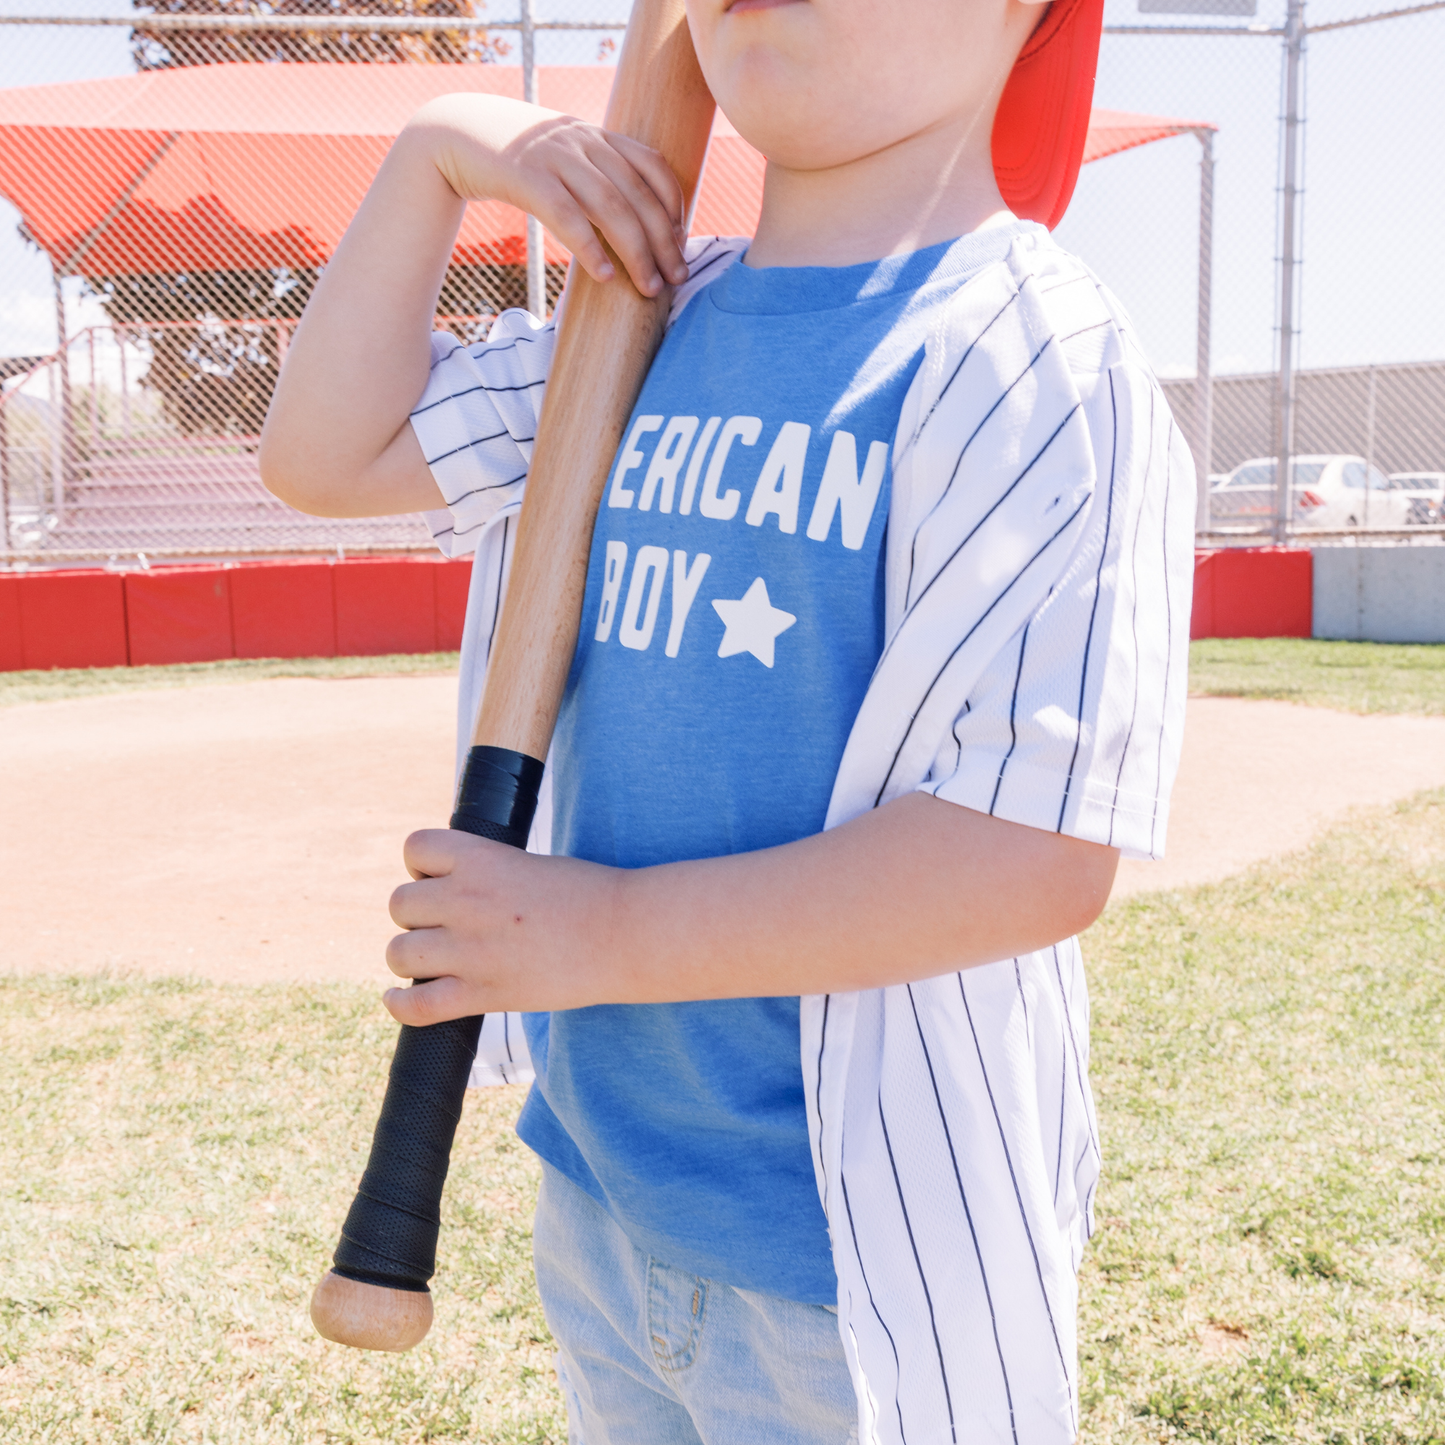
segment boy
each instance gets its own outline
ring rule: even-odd
[[[426,335],[465,200],[498,197],[537,214],[598,280],[611,274],[594,223],[646,294],[677,285],[671,323],[614,463],[594,534],[581,633],[552,752],[553,805],[526,854],[441,829],[409,839],[390,967],[436,981],[386,995],[392,1014],[409,1024],[486,1012],[493,1057],[536,1075],[518,1130],[543,1159],[535,1259],[575,1442],[1071,1441],[1078,1430],[1074,1282],[1100,1166],[1087,1071],[1087,1003],[1075,936],[1104,906],[1119,854],[1160,855],[1182,721],[1192,562],[1193,472],[1160,393],[1107,293],[1020,211],[1056,221],[1078,172],[1100,25],[1098,0],[910,0],[690,0],[688,18],[703,71],[723,112],[769,158],[763,212],[751,242],[682,242],[678,186],[654,153],[574,120],[496,97],[449,97],[424,108],[396,143],[299,326],[262,446],[267,484],[294,504],[338,515],[424,510],[444,551],[476,553],[462,666],[461,744],[470,737],[551,352],[552,330],[511,312],[476,346]]]

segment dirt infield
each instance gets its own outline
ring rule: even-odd
[[[1181,767],[1171,802],[1167,855],[1161,862],[1122,861],[1113,897],[1218,880],[1264,859],[1295,850],[1352,807],[1381,805],[1424,789],[1445,786],[1445,717],[1360,715],[1277,702],[1191,697]]]
[[[449,806],[456,683],[446,676],[340,680],[282,679],[31,704],[0,711],[0,814],[0,932],[4,970],[57,972],[134,971],[242,982],[302,979],[388,980],[381,952],[393,929],[385,911],[388,893],[400,880],[399,843],[412,828],[443,822]],[[1358,716],[1278,703],[1193,699],[1166,863],[1124,863],[1115,896],[1219,878],[1261,859],[1296,847],[1351,806],[1382,803],[1445,782],[1445,718]]]
[[[0,757],[5,758],[4,810],[15,822],[0,833],[0,908],[8,967],[63,972],[115,969],[249,982],[309,978],[389,980],[381,954],[394,929],[385,910],[390,889],[404,878],[399,865],[401,841],[414,827],[444,822],[450,805],[456,685],[448,676],[338,680],[288,679],[74,699],[16,707],[0,713]]]

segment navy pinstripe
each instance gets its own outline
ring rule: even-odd
[[[911,1220],[897,1170],[897,1166],[880,1095],[878,1102],[878,1115],[903,1220],[927,1305],[934,1344],[938,1359],[940,1378],[946,1402],[951,1438],[956,1442],[957,1433],[947,1369],[938,1332],[933,1300],[919,1254]]]
[[[1117,400],[1114,389],[1114,380],[1111,373],[1109,380],[1113,427],[1110,478],[1106,496],[1106,516],[1105,529],[1093,591],[1088,628],[1081,663],[1076,736],[1060,809],[1056,831],[1062,832],[1069,797],[1083,732],[1088,669],[1099,599],[1102,591],[1102,575],[1107,558],[1111,533],[1115,480],[1117,471],[1118,429]]]
[[[960,973],[958,984],[988,1098],[1000,1139],[1023,1226],[1033,1258],[1039,1286],[1059,1360],[1066,1379],[1071,1378],[1068,1362],[1064,1354],[1038,1255],[1037,1246],[1024,1204],[1007,1139],[987,1071],[963,980]]]
[[[926,1065],[940,1122],[945,1135],[951,1167],[968,1227],[988,1308],[1000,1373],[1008,1406],[1013,1439],[1017,1442],[1017,1430],[1014,1417],[1014,1402],[986,1268],[958,1162],[957,1155],[938,1085],[932,1059],[918,1012],[915,994],[911,985],[907,990],[920,1045]]]

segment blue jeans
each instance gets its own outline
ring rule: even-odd
[[[534,1231],[534,1261],[541,1302],[558,1349],[556,1364],[568,1407],[570,1445],[846,1445],[857,1440],[857,1408],[834,1310],[735,1288],[676,1269],[636,1249],[603,1207],[545,1162]]]

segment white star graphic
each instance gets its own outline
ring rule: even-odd
[[[748,651],[768,668],[774,667],[774,639],[797,622],[794,614],[772,607],[764,580],[758,576],[740,600],[713,599],[712,606],[725,623],[726,631],[718,650],[718,657],[726,657]]]

